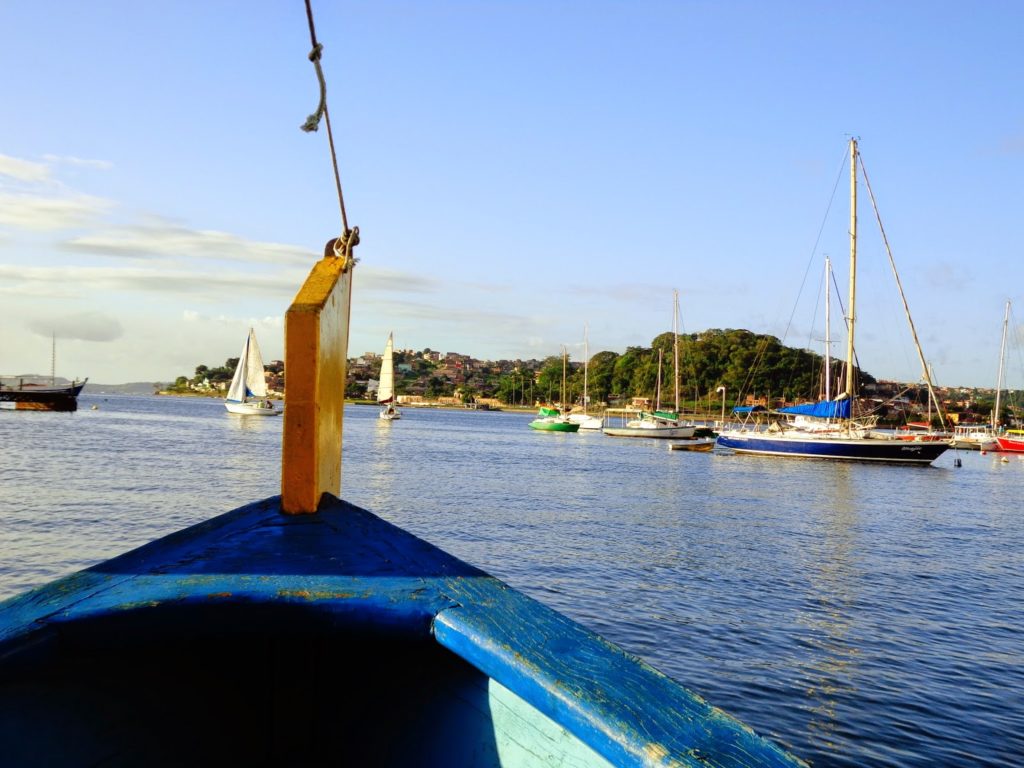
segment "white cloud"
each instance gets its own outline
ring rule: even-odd
[[[222,272],[195,272],[167,269],[93,267],[19,267],[0,264],[0,285],[5,285],[5,293],[19,295],[45,295],[47,286],[53,289],[52,296],[66,296],[70,293],[82,296],[98,291],[140,291],[154,293],[186,295],[192,299],[198,298],[222,302],[227,298],[264,294],[270,296],[292,295],[300,281],[297,275],[266,275]]]
[[[113,164],[107,161],[79,158],[72,156],[60,156],[49,154],[43,156],[49,164],[62,164],[90,168],[100,170],[107,170],[113,167]]]
[[[209,230],[196,230],[165,222],[113,228],[69,239],[60,245],[63,250],[115,257],[143,258],[162,257],[179,257],[212,260],[289,265],[312,265],[317,259],[317,254],[308,249],[291,245],[253,241],[228,233]]]
[[[0,194],[0,224],[6,225],[25,230],[48,231],[58,230],[81,226],[97,221],[114,205],[109,201],[98,197],[83,195],[52,197],[24,194]]]
[[[49,178],[49,167],[45,164],[20,159],[0,154],[0,176],[6,176],[24,182],[43,182]]]
[[[243,325],[258,328],[284,329],[284,316],[266,316],[259,318],[222,315],[213,316],[193,310],[183,310],[182,315],[182,322],[190,324],[200,324],[206,326],[213,324],[232,327]]]
[[[29,329],[36,334],[48,337],[52,334],[61,339],[71,339],[102,342],[114,341],[123,335],[122,325],[115,317],[94,310],[48,319],[38,318],[28,323]]]

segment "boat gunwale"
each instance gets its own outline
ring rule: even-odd
[[[716,765],[803,765],[796,758],[622,649],[497,579],[371,513],[326,495],[317,515],[293,517],[280,514],[280,497],[267,498],[169,535],[100,564],[0,603],[0,680],[7,665],[17,666],[27,653],[35,659],[60,650],[61,642],[46,643],[73,627],[109,618],[136,619],[143,632],[168,623],[151,620],[163,614],[198,617],[229,606],[233,616],[265,617],[267,607],[296,608],[296,615],[320,623],[435,641],[499,683],[617,765],[705,765],[702,755],[716,755]],[[290,547],[312,543],[319,548],[285,574],[279,567]],[[274,548],[265,571],[242,568],[262,547]],[[362,552],[370,561],[367,574],[353,572],[354,559]],[[216,631],[198,622],[193,632]],[[318,557],[338,547],[335,558]]]

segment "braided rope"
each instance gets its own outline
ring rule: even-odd
[[[331,157],[342,221],[342,235],[334,242],[333,249],[334,255],[346,259],[346,267],[353,263],[352,250],[359,241],[358,228],[350,229],[348,223],[329,112],[327,104],[326,82],[320,62],[323,48],[317,41],[311,5],[311,0],[305,0],[306,9],[312,45],[308,58],[314,65],[320,89],[320,99],[316,111],[308,116],[301,129],[306,132],[313,132],[318,129],[320,120],[324,119],[327,129]],[[339,253],[339,242],[341,247]]]

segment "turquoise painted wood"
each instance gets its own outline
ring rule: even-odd
[[[283,516],[278,497],[251,504],[0,604],[0,735],[4,765],[269,765],[302,764],[494,766],[794,766],[801,762],[629,654],[505,584],[366,511],[325,495],[317,515]]]

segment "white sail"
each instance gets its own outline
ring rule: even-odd
[[[263,362],[253,329],[250,329],[235,371],[226,399],[235,402],[245,402],[249,397],[263,398],[267,396],[267,392]]]
[[[393,334],[389,334],[383,356],[377,398],[378,403],[388,403],[393,401],[394,397],[393,341]]]

